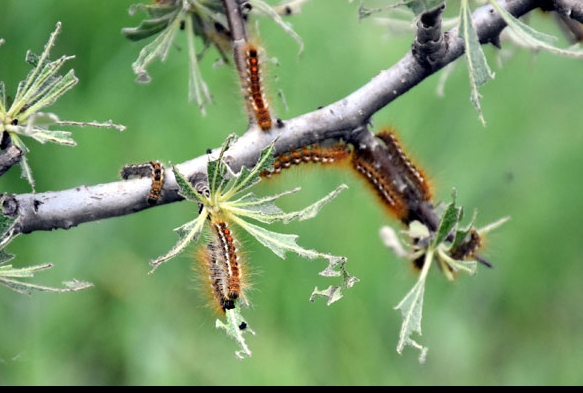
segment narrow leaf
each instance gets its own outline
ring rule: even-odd
[[[268,248],[282,259],[286,259],[286,252],[293,252],[301,257],[311,259],[322,258],[328,260],[331,266],[336,266],[347,258],[344,257],[321,253],[314,250],[306,249],[298,245],[296,242],[298,235],[292,234],[283,234],[271,231],[242,220],[235,216],[233,218],[236,223],[254,237],[262,244]]]
[[[342,184],[323,198],[303,209],[299,211],[285,213],[271,202],[273,197],[268,197],[264,199],[258,199],[252,204],[250,200],[244,205],[239,205],[234,202],[230,208],[233,213],[255,219],[261,222],[270,223],[280,221],[286,224],[294,220],[303,221],[315,217],[322,207],[336,197],[340,192],[349,187],[344,184]],[[289,192],[278,194],[278,196],[286,195],[299,189],[297,188]],[[245,209],[240,207],[245,205]]]
[[[172,165],[172,169],[179,187],[179,194],[185,198],[186,200],[193,201],[198,203],[202,203],[206,201],[205,197],[194,190],[193,186],[191,184],[179,171],[176,166]]]
[[[192,24],[192,17],[185,17],[186,26],[188,47],[189,63],[189,100],[197,103],[203,115],[206,115],[205,105],[212,102],[212,98],[209,91],[208,87],[203,78],[200,70],[196,53],[194,42],[194,30]]]
[[[153,267],[149,274],[154,272],[161,264],[173,258],[183,252],[190,243],[196,241],[202,231],[207,216],[201,214],[198,218],[185,224],[180,227],[175,229],[179,236],[179,240],[175,246],[166,254],[157,258],[157,259],[150,261],[150,265]]]
[[[275,141],[262,151],[258,160],[254,167],[250,170],[243,166],[236,178],[232,187],[227,195],[227,198],[249,188],[260,181],[261,179],[259,175],[263,170],[272,168],[273,162],[273,150]]]
[[[233,338],[238,343],[240,350],[236,351],[235,354],[239,359],[243,359],[245,357],[250,357],[252,353],[247,345],[243,334],[246,333],[255,334],[255,332],[249,328],[247,323],[241,315],[238,305],[233,310],[226,310],[225,314],[226,316],[226,323],[218,319],[216,321],[215,327],[225,330],[229,336]]]
[[[343,277],[342,285],[338,286],[330,286],[323,290],[319,290],[317,286],[310,297],[310,301],[313,302],[316,296],[319,296],[327,298],[327,304],[328,306],[342,298],[344,290],[352,287],[355,283],[359,282],[359,279],[349,274],[348,273],[345,268],[346,261],[345,260],[340,265],[341,273]]]
[[[420,350],[420,355],[419,360],[422,364],[425,360],[428,349],[415,341],[411,336],[415,333],[422,334],[421,324],[423,305],[423,300],[426,278],[433,259],[434,251],[431,247],[425,255],[423,268],[415,285],[395,308],[395,310],[400,310],[403,320],[399,336],[399,340],[397,346],[397,352],[401,355],[405,346],[409,345]]]
[[[465,55],[468,67],[471,90],[471,100],[478,112],[481,121],[485,126],[485,122],[480,104],[480,95],[477,89],[495,76],[488,65],[473,24],[471,12],[467,0],[463,0],[461,4],[459,34],[460,38],[464,39],[465,51]]]
[[[490,1],[490,3],[493,7],[500,15],[510,28],[521,41],[523,45],[534,50],[544,50],[559,55],[570,57],[583,58],[583,52],[580,48],[572,49],[561,49],[551,44],[557,40],[556,37],[539,32],[517,19],[502,7],[495,1]]]
[[[132,68],[137,77],[137,81],[140,83],[149,83],[151,79],[146,70],[146,67],[157,58],[164,62],[174,39],[174,37],[180,26],[180,19],[175,17],[166,29],[160,33],[157,38],[141,50],[137,60],[132,64]]]

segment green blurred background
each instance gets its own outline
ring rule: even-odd
[[[495,264],[495,269],[480,268],[475,276],[460,276],[453,284],[433,269],[426,286],[422,336],[417,341],[429,347],[426,364],[418,364],[418,351],[408,346],[402,356],[395,352],[402,318],[394,308],[417,279],[406,262],[393,256],[379,240],[378,231],[384,225],[398,226],[350,174],[315,168],[289,172],[255,190],[261,196],[301,185],[301,193],[281,200],[280,207],[289,210],[309,204],[343,182],[350,186],[315,219],[273,228],[300,235],[300,245],[348,257],[347,271],[361,279],[339,302],[327,307],[324,301],[308,302],[312,289],[338,283],[317,275],[326,265],[324,260],[308,261],[290,255],[283,261],[248,239],[244,241],[252,277],[251,306],[244,314],[257,335],[246,337],[253,356],[241,361],[232,356],[237,344],[214,326],[215,316],[207,306],[192,268],[192,249],[149,275],[148,261],[168,251],[178,240],[173,229],[195,217],[192,204],[180,203],[158,207],[129,216],[84,224],[66,231],[40,232],[18,237],[7,250],[18,255],[12,264],[19,266],[53,262],[56,267],[35,277],[34,282],[55,286],[72,278],[93,282],[95,287],[77,293],[21,295],[0,287],[0,385],[482,385],[583,385],[583,299],[582,196],[583,140],[582,125],[583,62],[579,60],[517,50],[506,44],[502,53],[489,46],[485,49],[496,78],[480,89],[487,126],[482,126],[471,103],[465,64],[459,63],[445,86],[445,97],[436,95],[440,72],[373,116],[375,126],[391,124],[399,129],[402,141],[434,180],[436,199],[447,202],[453,186],[468,218],[477,207],[479,227],[509,214],[512,220],[489,235],[483,254]],[[187,54],[184,37],[179,35],[165,63],[155,62],[149,69],[154,80],[148,85],[137,85],[131,66],[145,42],[131,43],[120,34],[121,28],[137,26],[143,15],[130,16],[127,11],[133,0],[98,1],[0,0],[0,35],[6,42],[0,49],[0,75],[10,96],[29,70],[23,59],[28,48],[39,54],[58,20],[64,25],[51,56],[76,55],[65,67],[74,68],[80,83],[49,109],[67,120],[110,120],[127,126],[127,131],[73,129],[77,148],[28,142],[38,192],[116,181],[122,165],[155,159],[177,163],[203,154],[208,147],[218,147],[228,133],[244,133],[246,120],[232,67],[212,68],[219,55],[211,50],[200,65],[215,101],[204,118],[187,97]],[[339,100],[400,59],[410,49],[412,35],[387,36],[387,27],[372,19],[357,21],[357,2],[311,0],[304,5],[303,13],[288,20],[305,41],[305,52],[298,58],[298,45],[269,19],[259,19],[261,42],[279,62],[267,71],[272,97],[282,88],[290,110],[274,98],[279,117],[287,119]],[[0,179],[1,192],[31,192],[15,167]],[[531,20],[547,33],[560,33],[549,17],[534,13]]]

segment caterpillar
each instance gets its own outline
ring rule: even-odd
[[[247,106],[250,113],[261,130],[266,131],[271,130],[273,122],[267,101],[264,93],[262,75],[259,59],[259,52],[257,47],[252,44],[247,44],[244,49],[246,74],[245,77],[245,90],[248,102]]]
[[[384,161],[377,159],[378,153],[374,151],[368,146],[360,147],[354,150],[352,158],[352,165],[356,172],[364,178],[369,185],[373,188],[383,205],[387,207],[389,212],[398,219],[403,221],[407,218],[408,214],[407,202],[400,191],[396,187],[390,168],[382,165]]]
[[[164,165],[157,161],[151,161],[141,164],[135,164],[125,165],[120,172],[122,179],[127,180],[132,176],[145,177],[151,177],[152,181],[149,193],[147,197],[147,201],[150,206],[155,205],[161,197],[164,183]]]
[[[415,220],[419,220],[425,223],[430,223],[430,218],[425,216],[422,204],[431,206],[432,194],[430,183],[422,170],[414,165],[401,145],[393,129],[387,128],[374,135],[381,142],[375,145],[369,144],[359,144],[353,155],[353,168],[366,179],[369,184],[373,187],[383,203],[394,216],[406,225]]]
[[[385,129],[376,134],[376,137],[384,142],[391,162],[397,169],[401,175],[420,196],[423,201],[430,201],[432,198],[432,191],[428,181],[423,171],[413,164],[404,151],[394,131],[390,129]]]
[[[351,156],[351,150],[350,146],[343,142],[339,142],[329,147],[322,147],[316,144],[304,146],[289,152],[282,153],[277,156],[273,164],[273,169],[262,171],[260,176],[268,178],[275,174],[279,174],[282,170],[290,168],[294,165],[299,165],[305,163],[319,163],[326,165],[340,162]]]
[[[243,281],[243,274],[240,253],[237,246],[237,241],[227,223],[223,221],[211,218],[210,221],[212,239],[199,252],[198,258],[205,270],[215,307],[222,313],[228,310],[235,308],[235,304],[238,299],[244,298],[243,289],[247,286]]]

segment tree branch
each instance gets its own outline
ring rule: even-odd
[[[366,127],[372,115],[448,64],[459,58],[464,52],[463,41],[457,37],[457,29],[453,29],[444,35],[445,45],[442,59],[437,59],[430,65],[424,64],[410,51],[395,65],[378,73],[371,81],[341,100],[309,113],[285,121],[268,133],[252,127],[230,147],[226,154],[227,162],[236,173],[242,166],[253,167],[261,151],[275,140],[275,154],[332,138],[343,139],[352,143],[367,143],[374,147],[377,141]],[[147,202],[151,181],[148,177],[88,186],[83,185],[72,189],[55,192],[33,193],[7,196],[2,207],[4,214],[13,216],[18,213],[19,217],[16,226],[16,233],[28,233],[39,230],[68,229],[82,223],[131,214],[150,207]],[[506,25],[499,15],[494,12],[490,5],[476,9],[472,16],[481,43],[494,42]],[[206,172],[206,165],[210,157],[217,159],[218,148],[208,154],[177,165],[177,169],[187,178],[199,172]],[[172,170],[167,168],[164,175],[165,181],[162,197],[157,204],[177,202],[183,199],[178,193],[178,187]],[[541,0],[506,0],[499,3],[514,16],[520,16],[538,7]],[[583,7],[576,1],[556,0],[554,4],[570,5],[571,14],[576,14]]]

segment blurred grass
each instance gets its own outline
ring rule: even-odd
[[[54,286],[72,277],[93,282],[96,287],[74,294],[35,294],[29,298],[0,287],[0,385],[581,385],[580,361],[583,357],[582,308],[583,251],[581,246],[583,141],[581,104],[583,65],[581,61],[519,50],[499,67],[494,48],[485,48],[497,77],[480,90],[487,127],[481,125],[472,104],[464,65],[460,62],[445,86],[445,97],[436,96],[437,74],[378,113],[373,120],[377,127],[390,123],[399,129],[402,141],[432,177],[438,199],[447,202],[453,186],[469,217],[476,207],[480,226],[509,214],[513,219],[489,236],[484,253],[496,267],[451,283],[433,271],[425,292],[423,335],[417,340],[430,348],[426,364],[418,365],[416,351],[408,347],[401,357],[395,352],[401,316],[393,308],[415,283],[411,268],[385,250],[378,237],[379,226],[396,223],[380,214],[376,202],[350,174],[313,169],[283,174],[280,180],[258,186],[257,193],[268,194],[301,184],[303,191],[279,204],[287,209],[305,206],[344,182],[351,186],[314,220],[276,228],[299,234],[303,246],[348,257],[348,271],[362,280],[329,308],[323,301],[308,302],[312,289],[334,284],[316,274],[326,266],[324,261],[305,261],[290,255],[283,261],[247,240],[247,263],[253,274],[252,306],[245,314],[257,335],[247,338],[254,356],[241,362],[232,355],[237,346],[217,329],[191,269],[191,255],[182,255],[148,276],[148,260],[168,251],[177,239],[172,229],[191,219],[196,212],[186,202],[160,207],[126,217],[85,224],[67,231],[35,233],[17,238],[9,248],[16,266],[53,262],[56,267],[37,276],[34,281]],[[10,93],[29,70],[23,59],[27,48],[39,53],[58,20],[64,24],[52,56],[76,55],[69,63],[81,82],[50,109],[66,119],[112,121],[128,126],[124,133],[106,130],[73,129],[77,148],[28,143],[38,192],[115,181],[123,164],[155,159],[179,163],[220,145],[227,133],[244,131],[246,121],[232,68],[211,68],[218,55],[210,52],[201,66],[216,103],[204,118],[187,99],[187,64],[185,43],[179,40],[165,63],[151,65],[152,84],[137,85],[130,67],[144,43],[132,43],[121,37],[120,28],[138,25],[141,16],[128,16],[131,0],[108,1],[2,0],[0,75]],[[283,120],[338,100],[396,62],[410,47],[411,37],[385,37],[385,28],[371,20],[357,21],[356,3],[309,1],[291,22],[307,46],[299,59],[297,45],[270,20],[260,20],[261,41],[280,64],[270,67],[271,90],[283,89],[290,112],[284,112],[282,103],[273,103]],[[30,192],[15,167],[0,179],[0,190],[7,192]],[[543,15],[532,15],[546,32],[558,32]]]

